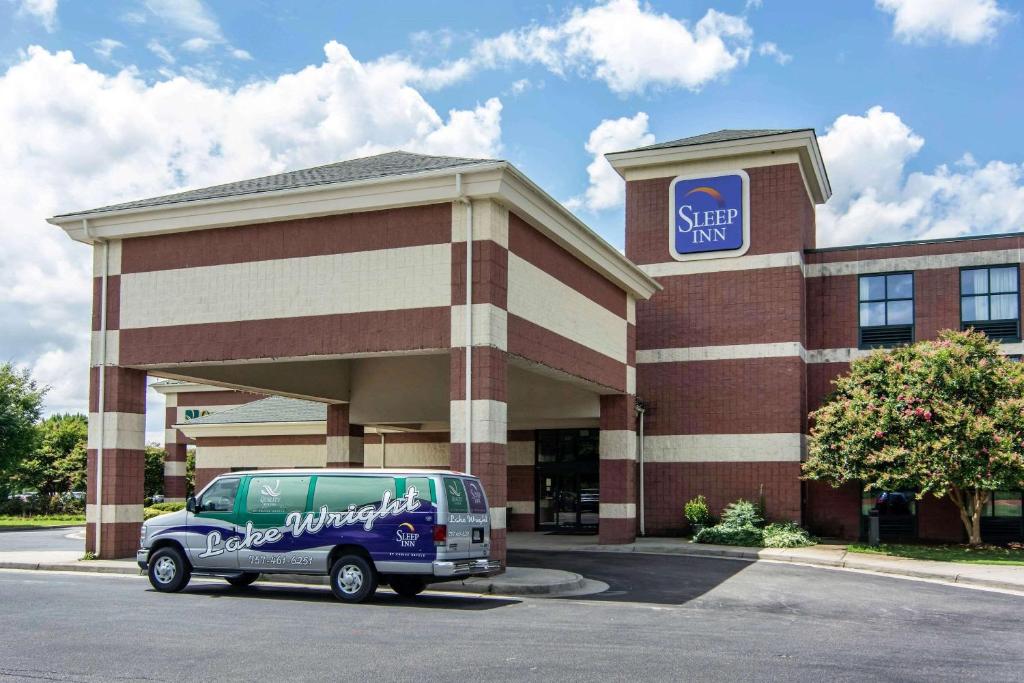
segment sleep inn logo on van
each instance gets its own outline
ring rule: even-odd
[[[749,178],[743,170],[737,170],[718,175],[693,177],[681,176],[674,179],[670,186],[670,199],[669,242],[671,255],[678,261],[743,255],[749,247]]]

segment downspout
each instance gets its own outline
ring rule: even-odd
[[[386,469],[386,454],[385,433],[380,431],[381,458],[381,467]]]
[[[473,209],[471,201],[464,195],[462,184],[462,173],[456,173],[455,179],[458,201],[466,206],[466,271],[465,356],[465,473],[472,474],[472,335],[473,325],[472,302],[473,280]]]
[[[644,419],[646,407],[642,400],[636,399],[636,409],[638,424],[638,438],[639,496],[639,507],[638,511],[640,536],[645,536],[645,504],[644,481]]]
[[[99,331],[100,337],[98,395],[97,455],[96,476],[96,498],[95,503],[97,512],[95,532],[95,541],[94,554],[101,557],[103,469],[105,410],[105,371],[107,356],[107,300],[109,257],[109,242],[105,239],[99,240],[90,231],[88,219],[82,219],[83,230],[87,238],[103,244],[100,302],[100,324]]]

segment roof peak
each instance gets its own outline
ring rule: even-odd
[[[814,128],[793,128],[789,129],[722,129],[715,131],[677,139],[622,151],[627,152],[632,152],[690,146],[750,139],[810,131],[814,132]]]
[[[85,210],[61,214],[57,217],[109,212],[129,209],[146,208],[259,193],[383,178],[489,163],[498,163],[500,159],[431,155],[403,150],[392,150],[375,154],[262,176]]]

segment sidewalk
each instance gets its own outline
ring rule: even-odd
[[[430,590],[479,594],[548,596],[576,596],[597,593],[607,589],[607,584],[587,579],[579,574],[558,570],[522,567],[508,567],[504,573],[491,577],[483,577],[432,584]],[[77,551],[0,551],[0,569],[85,572],[130,575],[140,575],[141,571],[134,559],[108,560],[80,560],[82,553]],[[280,574],[270,574],[262,576],[260,582],[308,584],[328,586],[327,577]]]
[[[805,565],[847,569],[925,579],[968,586],[1024,592],[1024,566],[971,564],[910,559],[848,552],[844,545],[820,545],[804,548],[782,549],[696,544],[684,538],[637,538],[634,543],[617,545],[598,545],[594,536],[566,536],[519,532],[508,534],[508,550],[599,552],[662,554],[758,561],[787,562]]]

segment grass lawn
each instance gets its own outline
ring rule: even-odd
[[[46,515],[44,516],[32,516],[28,517],[16,516],[0,516],[0,529],[17,527],[18,528],[32,528],[53,527],[77,525],[81,525],[85,523],[85,519],[84,515]]]
[[[876,554],[916,559],[978,564],[1013,565],[1024,565],[1024,548],[1016,547],[1011,548],[987,545],[976,548],[960,545],[883,544],[876,547],[860,544],[852,544],[847,547],[850,552],[869,554]]]

